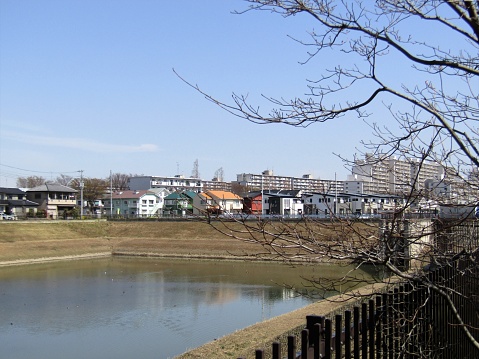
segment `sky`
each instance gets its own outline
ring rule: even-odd
[[[300,177],[305,174],[324,179],[345,179],[350,171],[337,155],[352,159],[362,141],[371,137],[370,127],[353,117],[302,128],[280,125],[257,125],[229,114],[183,82],[175,73],[222,101],[231,102],[232,93],[247,94],[252,104],[267,110],[273,108],[261,95],[290,98],[307,93],[306,80],[336,61],[332,58],[300,65],[307,57],[307,49],[289,37],[306,38],[312,24],[302,16],[286,18],[266,12],[250,12],[240,15],[231,12],[247,8],[242,0],[191,0],[175,1],[141,0],[2,0],[0,4],[0,187],[15,187],[17,177],[41,176],[49,180],[64,174],[77,177],[81,170],[84,177],[107,178],[111,172],[162,176],[191,175],[196,159],[201,178],[211,180],[219,168],[223,169],[225,181],[233,181],[239,173],[260,173],[268,168],[276,175]],[[374,116],[383,116],[387,111],[378,108]]]

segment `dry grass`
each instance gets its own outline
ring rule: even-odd
[[[42,223],[36,222],[2,222],[0,224],[0,262],[68,256],[76,256],[111,253],[120,254],[162,256],[207,257],[228,257],[241,256],[258,252],[258,245],[248,244],[228,237],[203,222],[115,222],[97,221],[71,222],[55,221]]]

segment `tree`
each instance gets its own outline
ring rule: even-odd
[[[38,176],[29,176],[27,177],[18,177],[16,183],[18,188],[32,188],[45,184],[46,180],[44,177]]]
[[[219,169],[215,171],[214,176],[214,180],[221,182],[223,182],[224,178],[224,171],[222,167],[219,168]]]
[[[66,186],[69,186],[71,182],[74,178],[74,177],[68,175],[60,174],[61,175],[56,178],[56,183]]]
[[[87,204],[91,213],[93,213],[96,201],[103,198],[107,191],[109,184],[106,180],[102,179],[94,178],[83,178],[84,187],[83,188],[83,199]],[[80,183],[79,179],[75,179],[72,183],[72,187],[76,189],[80,194]]]
[[[468,259],[469,266],[460,270],[477,274],[477,232],[463,235],[454,256],[436,242],[424,243],[427,235],[452,241],[455,228],[464,225],[477,199],[478,190],[479,144],[478,128],[479,112],[479,2],[460,0],[385,0],[371,1],[349,0],[245,0],[249,5],[245,11],[265,11],[285,17],[306,16],[315,23],[305,39],[294,39],[308,49],[305,64],[319,66],[318,77],[307,80],[307,95],[290,99],[266,97],[272,108],[265,113],[245,95],[233,93],[231,102],[224,101],[202,91],[199,86],[186,82],[211,101],[233,115],[258,124],[281,124],[304,127],[342,118],[356,118],[364,120],[371,128],[373,139],[362,142],[363,152],[376,161],[371,166],[381,166],[394,157],[408,164],[409,173],[385,165],[385,171],[399,183],[404,201],[382,227],[381,236],[373,225],[338,219],[334,220],[334,232],[324,224],[305,218],[298,223],[282,222],[244,222],[244,229],[234,231],[232,225],[224,232],[242,240],[256,242],[270,253],[288,259],[355,261],[358,265],[371,264],[385,267],[392,274],[408,282],[415,287],[424,286],[434,293],[446,299],[455,322],[478,350],[479,343],[452,298],[457,295],[474,304],[475,296],[439,281],[431,282],[421,268],[426,264],[441,267],[456,267],[457,256]],[[419,212],[424,202],[433,203],[438,208],[444,205],[454,208],[457,214],[454,221],[442,221],[439,225],[424,227],[414,235],[408,229],[407,246],[416,245],[421,248],[422,257],[399,250],[405,245],[405,215]],[[430,181],[427,188],[420,175],[431,163],[443,168],[443,175]],[[386,107],[390,118],[373,120],[378,104]],[[419,262],[415,271],[405,270],[400,264],[414,259]],[[328,63],[333,54],[335,64],[330,68],[322,68],[322,63]],[[349,164],[358,163],[353,159],[343,159]],[[432,355],[430,346],[423,354]],[[377,179],[364,177],[372,182]]]
[[[191,176],[193,178],[200,178],[199,167],[198,159],[197,158],[194,162],[192,171]]]
[[[112,175],[111,173],[111,186],[113,190],[119,191],[128,189],[129,178],[133,176],[130,174],[117,173],[113,173]],[[110,181],[110,179],[107,180]]]

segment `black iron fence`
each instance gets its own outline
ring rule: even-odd
[[[391,291],[377,294],[371,299],[330,318],[322,316],[308,316],[300,336],[289,336],[284,349],[279,342],[273,343],[271,350],[256,350],[255,359],[272,358],[305,359],[334,358],[357,359],[430,358],[462,358],[479,358],[479,349],[472,343],[479,338],[479,275],[476,265],[462,258],[450,265],[438,268],[430,272],[420,280],[412,280],[397,286]]]

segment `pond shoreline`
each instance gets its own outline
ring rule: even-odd
[[[258,245],[244,242],[226,235],[205,223],[199,222],[110,222],[84,221],[66,222],[59,221],[46,223],[23,222],[11,223],[0,223],[0,266],[26,265],[36,263],[56,261],[79,260],[99,257],[116,256],[175,258],[187,260],[229,260],[277,262],[282,258],[258,255],[261,249]],[[235,358],[246,355],[250,358],[254,357],[254,350],[268,344],[282,334],[290,332],[304,325],[306,315],[312,314],[325,315],[340,306],[344,306],[346,299],[337,297],[338,302],[330,300],[318,302],[284,315],[267,320],[221,338],[180,355],[177,359],[204,358]],[[363,291],[372,291],[365,287]]]

